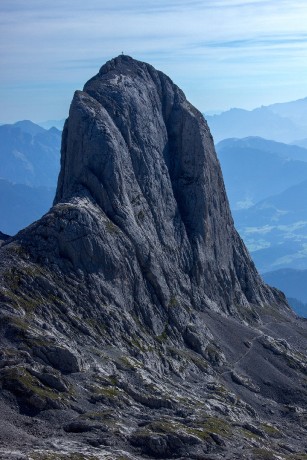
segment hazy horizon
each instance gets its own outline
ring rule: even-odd
[[[104,0],[90,0],[85,4],[79,0],[72,1],[47,0],[42,3],[36,0],[2,0],[0,5],[2,46],[0,46],[2,111],[0,115],[1,124],[29,118],[36,123],[51,119],[66,118],[74,90],[82,88],[85,82],[95,74],[106,61],[124,52],[134,58],[148,62],[168,75],[183,89],[188,99],[204,113],[224,111],[236,107],[250,110],[263,105],[300,99],[307,96],[305,77],[307,68],[306,53],[307,36],[305,29],[307,14],[307,4],[301,0],[282,0],[277,3],[272,0],[210,0],[206,1],[188,0],[148,0],[145,4],[139,0],[131,0],[128,5],[122,0],[110,5]]]
[[[48,118],[37,120],[33,120],[29,118],[18,119],[12,120],[8,122],[5,120],[0,120],[0,126],[6,124],[13,124],[22,121],[30,121],[38,125],[44,124],[45,123],[55,121],[53,122],[58,122],[65,121],[68,115],[68,112],[65,116],[64,114],[61,118],[54,119],[56,118]],[[211,110],[207,110],[203,111],[204,115],[209,116],[218,115],[225,112],[235,109],[240,109],[250,111],[263,107],[267,107],[266,105],[260,104],[256,107],[254,107],[247,109],[242,107],[236,106],[230,107],[224,110],[222,109]],[[302,98],[296,100],[278,101],[273,102],[272,104],[279,103],[284,103],[293,102],[304,99],[307,99],[307,95],[306,97]]]

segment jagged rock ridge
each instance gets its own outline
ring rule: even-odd
[[[71,106],[70,116],[64,129],[62,159],[62,166],[55,203],[65,202],[76,196],[90,196],[120,233],[120,238],[130,245],[145,278],[152,286],[162,306],[166,306],[172,295],[188,294],[186,300],[198,309],[206,308],[208,302],[204,294],[217,303],[218,309],[230,307],[235,304],[274,302],[274,297],[262,284],[233,226],[221,174],[207,125],[201,114],[189,104],[181,90],[172,83],[170,79],[150,66],[135,61],[128,57],[120,57],[102,67],[98,75],[86,84],[83,92],[76,93]],[[89,270],[87,253],[79,263]],[[132,271],[128,268],[122,267],[123,276]],[[217,283],[224,288],[222,294],[216,288]]]
[[[67,445],[74,439],[78,452],[86,452],[88,444],[117,456],[111,445],[116,442],[126,455],[146,455],[157,458],[205,458],[208,453],[234,458],[234,452],[244,444],[247,459],[254,449],[270,448],[279,453],[283,449],[264,432],[278,430],[271,424],[279,422],[283,403],[290,407],[295,404],[304,410],[306,398],[302,377],[306,370],[304,351],[306,325],[294,317],[282,294],[263,283],[233,225],[220,169],[209,130],[203,116],[188,102],[180,89],[166,76],[149,65],[120,55],[103,66],[98,75],[85,84],[84,90],[76,92],[63,130],[61,168],[53,209],[40,220],[3,245],[1,250],[2,382],[4,408],[15,402],[24,416],[35,416],[49,437],[66,433]],[[33,449],[29,429],[24,429],[25,445]],[[243,437],[246,430],[259,438],[250,443]],[[303,449],[302,436],[298,427],[298,448]],[[290,330],[293,349],[284,339]],[[49,446],[42,435],[40,448],[44,450]],[[279,433],[288,447],[292,449],[285,433]],[[52,427],[46,422],[50,414],[55,422]]]

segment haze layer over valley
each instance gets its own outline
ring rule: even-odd
[[[147,64],[122,55],[110,61],[74,95],[62,136],[61,167],[53,208],[40,219],[10,239],[1,234],[2,245],[0,250],[1,314],[0,400],[3,428],[0,432],[1,453],[10,459],[16,454],[28,458],[58,457],[129,458],[249,459],[263,458],[263,454],[285,458],[299,458],[306,453],[305,425],[306,403],[306,323],[294,315],[281,292],[266,285],[262,280],[233,224],[219,163],[208,126],[201,113],[187,101],[182,91],[165,75]]]

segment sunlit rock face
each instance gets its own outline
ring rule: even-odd
[[[274,296],[261,282],[233,226],[219,165],[215,153],[211,136],[203,116],[188,102],[180,89],[166,76],[152,67],[126,56],[120,56],[102,67],[99,74],[86,83],[83,92],[76,92],[63,133],[62,164],[55,204],[85,197],[98,207],[118,235],[116,241],[112,241],[112,254],[116,245],[121,261],[116,260],[116,274],[122,279],[128,279],[131,288],[142,279],[145,298],[138,299],[140,303],[153,303],[165,309],[171,297],[176,296],[181,307],[191,306],[201,311],[210,305],[219,310],[233,310],[235,305],[260,304],[274,302]],[[95,252],[97,260],[93,262],[79,247],[72,251],[79,254],[76,263],[87,270],[99,270],[111,246],[105,237]],[[134,304],[136,300],[134,288],[130,299]],[[129,300],[125,293],[125,303]]]
[[[296,418],[306,406],[305,371],[306,324],[295,318],[280,292],[270,288],[263,283],[233,225],[220,169],[208,127],[202,115],[186,99],[182,91],[166,76],[149,65],[125,56],[120,56],[105,64],[82,90],[75,93],[63,132],[60,175],[53,208],[43,217],[12,239],[3,241],[0,254],[2,351],[0,364],[1,400],[10,438],[0,439],[5,447],[9,443],[28,453],[35,448],[42,452],[51,447],[57,456],[59,445],[71,454],[118,458],[222,458],[233,459],[238,451],[242,458],[256,458],[254,450],[264,448],[280,454],[282,443],[294,450],[286,423],[296,426],[296,450],[301,453],[304,442],[303,428]],[[277,430],[284,410],[292,416],[282,420],[283,432]],[[40,433],[30,428],[34,422],[40,426]],[[16,426],[20,427],[20,437],[13,433]]]

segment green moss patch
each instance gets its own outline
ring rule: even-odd
[[[177,306],[178,306],[178,301],[176,297],[175,296],[171,296],[171,297],[169,301],[168,306],[169,308],[173,308]]]
[[[156,336],[157,341],[161,343],[163,343],[167,341],[168,337],[168,326],[166,325],[163,332],[158,336]]]
[[[56,390],[44,385],[39,379],[34,376],[25,368],[21,366],[17,366],[12,368],[5,368],[2,372],[0,378],[3,388],[7,389],[17,396],[18,399],[22,401],[28,406],[39,410],[43,410],[49,407],[63,403],[68,402],[68,395],[64,395]]]
[[[90,390],[92,395],[91,398],[93,401],[97,401],[112,405],[113,406],[122,406],[122,404],[129,404],[129,400],[128,396],[125,391],[115,386],[111,385],[107,385],[105,386],[93,386]]]
[[[99,460],[99,457],[93,455],[78,453],[67,453],[67,454],[55,452],[34,452],[29,455],[29,460]]]
[[[27,248],[25,248],[19,244],[11,244],[9,248],[10,252],[15,254],[22,258],[26,258],[28,257],[28,253],[26,249]]]
[[[81,415],[80,418],[83,419],[88,419],[93,421],[102,422],[106,422],[113,419],[113,411],[109,410],[102,410],[104,411],[99,411],[85,412],[87,413]]]
[[[106,223],[106,229],[108,233],[113,234],[117,234],[119,231],[118,227],[110,220],[109,219]]]
[[[307,460],[307,454],[305,453],[297,453],[299,454],[295,454],[287,456],[287,459],[290,460],[290,459],[293,460]]]
[[[253,458],[256,460],[276,460],[277,458],[275,454],[271,451],[261,448],[255,448],[252,450],[253,454]]]
[[[160,421],[156,421],[149,424],[142,430],[144,436],[151,432],[162,434],[172,433],[176,435],[179,431],[189,435],[195,436],[203,441],[207,441],[211,439],[211,432],[220,435],[221,437],[228,438],[231,436],[232,432],[230,424],[224,420],[213,417],[208,417],[204,422],[196,424],[195,426],[191,426],[185,425],[179,422],[175,422],[166,420]]]
[[[201,437],[201,439],[208,439],[211,433],[215,433],[225,438],[230,438],[232,435],[232,428],[229,422],[225,420],[214,417],[208,417],[202,422],[197,424],[195,428],[192,428],[195,435]]]
[[[263,424],[262,423],[261,428],[267,435],[271,437],[278,438],[282,436],[280,430],[273,426],[268,424]]]

